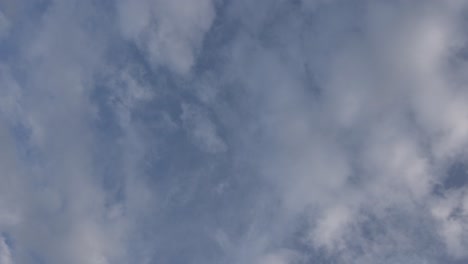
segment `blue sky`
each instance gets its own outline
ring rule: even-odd
[[[118,264],[123,263],[222,264],[431,264],[468,262],[468,80],[467,45],[468,2],[463,0],[388,0],[234,0],[0,0],[0,264]]]

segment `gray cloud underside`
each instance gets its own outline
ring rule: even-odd
[[[118,0],[114,1],[74,0],[59,1],[47,0],[26,1],[2,0],[0,10],[0,264],[215,263],[279,264],[322,263],[403,264],[466,263],[468,259],[468,127],[467,1],[460,0],[393,1],[287,0]]]

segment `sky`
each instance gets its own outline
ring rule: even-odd
[[[468,264],[468,0],[43,0],[0,0],[0,264],[349,264]]]

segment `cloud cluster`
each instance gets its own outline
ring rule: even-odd
[[[468,96],[466,72],[466,14],[468,6],[463,0],[437,1],[242,0],[234,1],[203,0],[73,1],[42,0],[31,3],[20,1],[0,1],[0,264],[72,263],[269,263],[274,264],[331,263],[462,263],[468,260],[468,174],[467,170],[468,122]]]

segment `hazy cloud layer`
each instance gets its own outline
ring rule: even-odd
[[[139,0],[135,1],[57,0],[16,1],[2,0],[0,10],[0,264],[209,263],[295,264],[306,263],[406,263],[464,263],[468,261],[468,104],[467,46],[468,2],[462,0],[426,1],[249,0]]]

